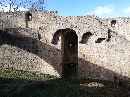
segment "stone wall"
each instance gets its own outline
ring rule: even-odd
[[[15,29],[6,29],[3,33],[2,31],[0,32],[5,34],[1,34],[2,36],[3,39],[4,37],[3,43],[1,43],[0,50],[1,54],[0,63],[2,67],[7,68],[12,67],[16,69],[30,71],[34,71],[43,73],[48,74],[54,75],[59,77],[61,74],[61,65],[58,64],[61,64],[61,56],[60,52],[62,52],[57,48],[53,47],[50,43],[49,39],[47,38],[42,38],[42,37],[46,37],[46,33],[42,33],[41,39],[39,37],[40,30],[38,33],[38,30],[34,29],[26,29],[20,28],[22,29],[13,28]]]
[[[9,13],[0,13],[0,28],[1,26],[0,35],[0,66],[4,68],[8,68],[13,67],[19,69],[30,71],[35,71],[53,75],[60,77],[63,75],[65,65],[63,61],[64,59],[64,51],[63,46],[65,41],[63,38],[66,34],[64,33],[69,33],[73,31],[77,34],[78,38],[78,63],[77,76],[80,78],[92,78],[109,80],[113,80],[114,75],[121,77],[125,76],[130,77],[130,38],[130,19],[125,17],[102,19],[95,16],[72,16],[64,17],[58,16],[58,12],[29,12],[31,15],[31,21],[26,18],[27,12],[11,12]],[[112,24],[113,19],[115,24]]]

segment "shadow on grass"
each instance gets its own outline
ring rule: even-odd
[[[18,78],[17,79],[13,78],[8,78],[0,77],[0,97],[129,97],[130,94],[130,90],[126,89],[127,90],[121,90],[117,88],[114,87],[112,82],[108,81],[98,80],[79,79],[73,78],[74,79],[66,78],[59,78],[44,80],[37,80],[37,81]]]

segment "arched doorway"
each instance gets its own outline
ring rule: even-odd
[[[66,77],[77,77],[78,69],[78,37],[76,33],[74,32],[76,31],[70,30],[67,31],[63,33],[62,34],[62,45],[63,57],[63,61],[62,59],[63,63],[63,76]]]

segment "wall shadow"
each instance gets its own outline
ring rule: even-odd
[[[13,46],[20,48],[19,50],[22,49],[30,53],[34,54],[44,60],[52,66],[53,66],[53,67],[60,75],[60,70],[59,70],[61,66],[61,63],[59,63],[59,56],[55,56],[59,54],[60,54],[60,50],[52,46],[42,42],[35,38],[33,38],[23,35],[19,33],[20,34],[16,36],[12,35],[8,32],[11,29],[6,29],[6,31],[4,31],[0,30],[0,46],[4,44],[10,45]],[[19,53],[22,51],[18,51]],[[40,46],[41,48],[38,47]],[[18,33],[17,31],[16,33]],[[12,51],[11,53],[13,53]],[[56,53],[53,53],[54,52]]]
[[[6,29],[5,31],[1,30],[0,31],[0,46],[4,44],[5,44],[17,47],[22,49],[30,53],[34,54],[44,60],[51,65],[54,69],[55,70],[59,73],[60,76],[62,76],[61,72],[60,71],[60,67],[64,64],[60,63],[59,64],[58,56],[59,58],[58,54],[52,53],[55,52],[60,52],[60,49],[58,49],[52,46],[42,42],[37,39],[33,38],[23,35],[18,32],[16,33],[19,33],[19,36],[15,36],[10,34],[9,31],[11,29]],[[99,64],[94,64],[81,58],[78,58],[78,59],[80,63],[78,67],[78,74],[79,78],[97,79],[107,79],[114,80],[114,75],[116,75],[120,77],[123,77],[123,75],[116,73],[103,67],[99,66],[97,65]],[[42,47],[42,50],[43,48],[45,52],[41,52],[39,48],[38,47],[38,46]],[[56,64],[58,65],[53,65]]]

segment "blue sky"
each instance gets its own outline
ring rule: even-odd
[[[93,15],[97,16],[101,18],[116,17],[130,17],[130,0],[44,0],[45,2],[46,10],[51,11],[58,11],[58,15],[61,16],[80,16]],[[10,7],[9,6],[7,1],[10,1],[8,0],[6,0],[6,3],[5,0],[0,0],[2,2],[4,1],[6,6]],[[21,8],[19,9],[24,11],[28,9],[21,7]],[[6,11],[9,9],[5,8],[4,10]],[[22,0],[17,0],[20,1]]]
[[[94,15],[102,18],[113,17],[130,17],[130,0],[45,0],[46,5],[46,9],[52,11],[50,10],[58,11],[58,14],[61,16],[84,16],[88,14],[91,15],[95,14]]]

